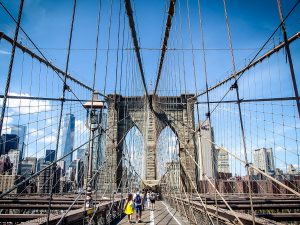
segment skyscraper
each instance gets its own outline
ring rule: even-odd
[[[27,163],[24,161],[22,161],[19,168],[20,168],[20,175],[26,178],[30,177],[33,173],[33,171],[32,164],[28,163]]]
[[[274,160],[272,148],[262,148],[254,150],[253,156],[254,160],[254,166],[255,166],[261,170],[269,174],[269,175],[273,175],[275,172]]]
[[[66,155],[72,151],[74,146],[74,142],[75,124],[75,118],[73,114],[67,113],[64,120],[62,135],[62,156]],[[72,154],[67,155],[64,160],[65,162],[65,171],[68,171],[69,165],[71,164],[73,156],[72,158]]]
[[[13,149],[18,150],[19,144],[19,136],[15,134],[3,134],[1,137],[1,144],[0,142],[1,148],[2,150],[1,155],[4,154],[8,154],[9,150]]]
[[[198,159],[198,163],[200,167],[198,171],[199,171],[199,179],[203,179],[202,175],[205,174],[210,178],[215,178],[217,174],[217,154],[213,144],[211,143],[214,141],[213,130],[210,126],[208,121],[204,122],[204,123],[200,121],[201,126],[200,128],[201,132],[200,130],[201,137],[200,134],[197,138]]]
[[[18,175],[19,171],[18,172],[19,167],[20,151],[17,149],[10,149],[8,153],[8,157],[9,157],[12,164],[13,164],[12,171],[12,175]]]
[[[288,167],[287,174],[292,175],[296,175],[298,173],[297,170],[293,164],[289,164]]]
[[[25,160],[24,160],[20,163],[20,167],[19,172],[20,170],[20,175],[25,176],[23,177],[27,178],[32,174],[36,172],[36,168],[37,160],[35,157],[26,157]]]
[[[20,152],[20,160],[23,160],[25,157],[25,143],[26,133],[27,127],[22,125],[12,125],[11,130],[11,134],[14,134],[18,136],[19,138],[18,148]]]
[[[39,158],[37,162],[37,169],[36,170],[37,172],[41,170],[42,164],[46,163],[45,162],[45,158]]]
[[[55,150],[46,150],[45,161],[46,162],[53,162],[55,158]]]
[[[228,152],[224,151],[226,150],[218,149],[218,172],[227,173],[229,173],[229,157]]]
[[[58,193],[60,189],[60,185],[59,183],[61,171],[61,169],[59,166],[55,167],[52,166],[48,167],[51,164],[48,162],[46,162],[41,165],[41,169],[44,169],[44,171],[40,173],[37,177],[37,189],[38,193],[49,193],[51,190],[51,181],[50,177],[52,177],[54,186],[53,191],[54,193]]]
[[[9,173],[7,174],[11,173],[12,166],[13,166],[10,160],[10,159],[7,154],[5,155],[1,155],[0,158],[0,174]]]
[[[84,178],[83,174],[84,176],[84,164],[83,160],[77,159],[76,162],[76,168],[75,181],[77,188],[78,189],[83,187]]]
[[[10,175],[4,174],[6,175],[0,175],[0,193],[2,193],[6,191],[14,186],[16,182],[17,181],[19,180],[19,176],[17,175]],[[20,192],[19,189],[19,188],[18,188],[14,190],[10,193],[17,194],[15,193]]]

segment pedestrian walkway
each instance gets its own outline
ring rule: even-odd
[[[185,225],[189,224],[186,219],[183,219],[178,212],[174,209],[169,207],[165,202],[161,201],[157,201],[156,204],[154,212],[145,208],[142,215],[142,222],[137,224],[158,225]],[[117,224],[121,225],[125,225],[129,224],[128,221],[127,216],[126,216]],[[136,222],[136,216],[137,215],[133,214],[132,219],[132,224]]]

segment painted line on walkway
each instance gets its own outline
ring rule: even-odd
[[[155,225],[154,220],[154,213],[151,209],[150,214],[150,225]]]
[[[167,205],[163,202],[162,202],[165,206],[167,209],[167,210],[169,213],[179,225],[181,225],[181,224],[177,219],[170,211]]]

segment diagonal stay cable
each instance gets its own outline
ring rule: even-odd
[[[73,32],[74,22],[75,21],[76,5],[77,1],[75,0],[74,1],[72,11],[72,16],[70,28],[68,43],[68,48],[66,61],[65,72],[67,75],[69,67],[70,51],[72,43]],[[60,109],[60,113],[59,120],[57,137],[56,144],[55,154],[54,158],[57,159],[57,155],[59,146],[60,135],[62,119],[64,107],[64,101],[61,101]],[[52,179],[51,178],[50,185],[51,189],[49,194],[50,194],[49,198],[48,209],[47,221],[47,225],[49,224],[50,214],[52,202],[53,195],[54,189],[55,188],[53,185],[54,180]],[[70,89],[69,88],[67,84],[67,77],[65,76],[63,80],[63,86],[62,95],[62,99],[64,99],[65,98],[66,90]],[[52,166],[55,168],[56,167],[56,163]]]
[[[251,164],[249,164],[249,168],[250,167],[259,173],[260,173],[267,177],[276,183],[280,186],[286,189],[294,194],[299,197],[300,197],[300,194],[286,185],[282,183],[256,167]],[[203,138],[212,144],[228,153],[230,155],[246,165],[246,162],[237,156],[226,149],[222,146],[220,146],[216,143],[213,141],[212,141],[206,137],[201,135]],[[198,132],[201,128],[201,124],[198,129],[192,131],[195,133]],[[171,125],[171,121],[168,121],[164,120],[169,126]],[[179,122],[181,122],[180,121],[173,117],[172,118],[169,114],[170,117]],[[182,125],[189,128],[188,125],[183,123]],[[186,149],[186,144],[182,147],[185,149]],[[188,140],[188,141],[191,140],[191,136]],[[166,113],[165,110],[164,112]]]
[[[300,198],[300,193],[294,190],[288,186],[276,179],[271,176],[262,170],[255,166],[251,164],[249,164],[249,168],[250,167],[258,173],[259,173],[268,178],[280,186],[284,188],[289,191],[295,195]],[[242,163],[246,165],[246,164],[245,160],[242,159],[238,156],[228,150],[224,147],[219,145],[213,141],[204,136],[203,137],[203,138],[212,144],[213,144],[220,149],[221,149],[226,152],[231,156],[233,157]]]
[[[62,74],[63,76],[67,76],[67,78],[71,80],[81,86],[90,91],[92,90],[92,88],[81,82],[69,74],[67,74],[59,68],[54,65],[49,61],[46,60],[30,50],[30,48],[25,47],[25,46],[18,42],[16,42],[16,47],[23,51],[22,52],[27,54],[41,63],[49,67],[54,71],[55,71],[59,74]],[[12,39],[4,33],[1,30],[0,33],[0,39],[3,39],[12,45],[13,43],[13,39]],[[31,48],[34,49],[36,48]],[[0,3],[1,5],[1,1]]]
[[[168,45],[168,41],[171,28],[172,24],[172,20],[175,10],[175,8],[176,0],[170,0],[169,8],[168,12],[168,16],[165,29],[165,33],[163,42],[161,50],[161,54],[157,76],[155,87],[153,95],[155,95],[157,91],[158,86],[161,75],[163,65],[166,51],[167,51]]]
[[[207,210],[207,206],[203,201],[200,195],[197,190],[197,189],[188,173],[186,173],[188,177],[188,179],[190,179],[189,183],[191,184],[189,185],[192,185],[196,191],[200,199],[200,200],[205,212],[209,219],[212,225],[213,224],[214,224],[212,219],[209,214]],[[162,122],[165,123],[166,126],[170,126],[171,124],[170,125],[170,121],[167,120],[163,118],[162,117]],[[181,157],[178,155],[180,161],[181,161]],[[186,145],[184,145],[184,149],[186,149]],[[182,165],[181,162],[180,165]],[[186,170],[185,167],[184,170]],[[184,188],[183,189],[185,192]]]
[[[27,33],[20,24],[20,28],[21,30],[32,44],[46,62],[47,65],[52,65],[50,62],[42,52],[40,49],[30,37]],[[0,4],[12,20],[16,23],[17,23],[16,19],[14,17],[9,11],[5,5],[0,1]],[[82,85],[82,83],[77,80],[69,75],[64,73],[61,74],[64,76],[68,76],[66,77],[72,80],[80,85]],[[68,89],[79,101],[79,99],[75,93],[69,86]],[[58,71],[56,70],[54,70],[55,72],[62,81],[63,81],[63,78],[60,76]],[[100,93],[100,95],[107,99],[109,97],[105,95]],[[86,87],[88,86],[84,85],[85,88],[88,88]]]
[[[43,172],[44,171],[48,169],[58,162],[62,160],[71,154],[72,154],[76,151],[84,146],[92,140],[90,139],[88,140],[76,148],[75,148],[68,153],[56,160],[50,164],[39,171],[33,174],[29,177],[26,179],[15,185],[6,191],[1,194],[0,195],[0,199],[2,198],[13,191],[14,190],[22,185],[31,179],[37,176]],[[94,135],[96,136],[91,139],[94,139],[96,138],[100,135]]]
[[[119,141],[115,147],[114,146],[114,150],[118,151],[118,147],[124,140],[126,136],[126,133]],[[121,164],[120,164],[122,160],[122,159],[127,160],[127,159],[123,157],[125,157],[124,153],[122,157],[119,161],[116,169],[117,170],[118,168]],[[94,211],[94,213],[92,217],[92,218],[94,217],[96,212],[97,212],[99,207],[100,207],[100,203],[99,203]],[[107,186],[107,187],[104,192],[104,193],[100,199],[102,199],[107,191],[109,186]],[[105,132],[110,129],[114,127],[115,126],[112,126],[107,129],[102,131],[104,131]],[[118,121],[118,123],[120,122],[129,116],[129,115],[123,119]],[[133,167],[134,172],[138,175],[138,174]],[[130,158],[129,160],[129,164],[131,167]],[[111,139],[111,137],[107,136],[107,137]],[[116,172],[116,171],[114,171],[114,175]],[[101,134],[97,135],[98,136]],[[96,138],[95,136],[94,138]],[[123,180],[123,177],[122,178]]]
[[[241,78],[245,71],[263,60],[264,59],[268,57],[272,54],[277,51],[277,47],[272,50],[269,52],[267,52],[271,54],[266,54],[266,56],[263,56],[257,60],[256,59],[262,51],[279,29],[281,28],[282,24],[283,23],[284,23],[294,10],[300,2],[300,0],[298,0],[288,13],[283,20],[276,28],[273,32],[265,42],[260,48],[253,58],[250,61],[245,68],[241,70],[234,73],[224,80],[220,82],[212,87],[211,87],[207,90],[210,91],[222,85],[235,78],[236,78],[237,81]],[[206,93],[206,91],[203,92],[190,98],[195,99],[200,96]],[[225,95],[220,102],[222,102],[225,97],[229,93],[231,89],[230,89],[223,95]],[[282,46],[281,44],[277,46],[280,47],[280,48],[284,46],[284,42]]]
[[[7,97],[9,90],[11,79],[12,72],[14,61],[15,52],[16,48],[16,45],[18,37],[19,31],[22,15],[23,10],[24,0],[20,1],[20,4],[18,12],[18,17],[17,22],[15,19],[16,25],[14,36],[14,39],[12,45],[11,55],[9,65],[6,82],[4,93],[4,97],[2,103],[0,119],[0,135],[1,137],[3,125],[5,114],[6,109]]]
[[[239,121],[241,132],[242,143],[245,161],[246,163],[246,173],[249,178],[247,180],[249,196],[251,208],[251,213],[253,221],[253,225],[255,225],[255,214],[253,206],[253,200],[252,193],[253,191],[251,185],[252,178],[251,178],[248,164],[249,164],[248,158],[247,155],[247,147],[245,137],[244,121],[243,121],[241,105],[240,100],[240,93],[236,77],[234,78],[235,82],[235,84],[234,82],[235,87],[231,87],[235,89],[239,116]],[[233,51],[233,45],[229,20],[228,16],[226,0],[223,0],[224,8],[225,19],[226,23],[228,38],[230,49],[230,54],[234,73],[236,73],[235,59]]]
[[[98,211],[101,205],[101,201],[104,197],[109,188],[109,186],[107,186],[105,190],[101,196],[99,202],[96,207],[95,209],[94,207],[93,213],[91,217],[89,219],[88,225],[90,225],[93,220],[93,219]],[[115,173],[116,175],[118,169],[121,165],[121,164],[123,157],[122,157],[119,161],[115,170],[114,171],[113,176],[115,176]],[[111,206],[108,211],[110,212],[112,208],[113,204],[111,204]],[[121,180],[122,182],[122,180],[124,176],[124,175],[123,173]],[[121,181],[118,186],[119,189],[121,183]],[[114,190],[110,190],[113,192],[114,192]]]
[[[230,76],[226,78],[222,81],[208,88],[208,90],[204,90],[204,91],[200,93],[196,96],[193,98],[199,97],[211,91],[224,84],[238,76],[242,75],[243,73],[256,65],[264,60],[268,58],[275,53],[281,50],[285,45],[285,41],[279,43],[279,44],[268,51],[263,55],[255,60],[251,63],[241,69],[235,73],[231,74]],[[289,44],[300,38],[300,33],[299,31],[296,33],[287,40],[288,44]],[[232,49],[235,51],[236,51],[234,48]]]
[[[229,204],[227,202],[223,197],[221,197],[224,202],[228,208],[232,213],[233,215],[237,220],[240,224],[243,224],[240,219],[235,212],[236,211],[233,211]],[[195,183],[193,181],[188,173],[187,172],[187,176],[190,182],[195,189],[196,190],[197,190]],[[186,171],[186,169],[183,162],[181,157],[179,155],[179,159],[181,163],[179,164],[185,169]],[[204,204],[201,199],[200,195],[198,191],[196,191],[198,196],[200,198],[202,206]],[[220,194],[216,188],[215,186],[215,190],[216,190],[218,194]],[[212,184],[211,181],[210,183]]]
[[[13,191],[14,190],[22,185],[31,179],[35,177],[52,166],[56,163],[62,160],[68,156],[68,155],[73,154],[73,153],[87,144],[92,140],[94,140],[100,136],[100,134],[97,134],[92,138],[88,140],[76,148],[75,148],[71,151],[53,162],[41,170],[31,175],[31,176],[17,184],[12,187],[6,191],[1,194],[0,195],[0,199],[2,198]],[[105,133],[109,130],[114,128],[117,124],[121,122],[130,116],[131,115],[129,115],[124,118],[118,121],[117,122],[116,124],[109,127],[105,129],[102,128],[104,127],[101,127]]]
[[[218,195],[220,196],[222,200],[230,211],[231,211],[238,221],[242,224],[243,224],[235,213],[231,207],[225,199],[223,195],[219,192],[216,186],[207,175],[205,172],[204,175],[208,181],[213,187]],[[197,167],[200,168],[199,164],[196,161],[189,151],[185,148],[184,149],[184,150],[192,160]],[[181,161],[181,157],[179,155],[179,157]]]
[[[122,159],[128,161],[129,165],[133,170],[134,173],[142,180],[142,179],[138,173],[136,171],[134,167],[131,162],[129,154],[127,150],[124,151],[126,152],[122,154],[122,158],[119,161],[113,176],[115,176],[115,175],[117,171],[119,166],[121,166]],[[124,140],[127,134],[125,134],[119,141],[115,147],[114,146],[114,150],[118,151],[118,147]],[[100,208],[100,202],[96,207],[90,220],[91,222],[93,218],[98,210],[99,206]],[[100,199],[102,199],[104,196],[109,186],[108,185],[105,191]],[[123,173],[121,180],[123,179],[124,175]],[[127,157],[124,155],[127,154]],[[122,182],[120,182],[119,187],[121,183]],[[110,209],[109,212],[111,209],[110,207]]]
[[[82,196],[83,192],[80,192],[71,204],[67,210],[64,214],[56,224],[57,225],[61,224],[61,223],[67,214],[69,213],[73,206],[78,200],[81,196]],[[101,169],[102,171],[104,164],[105,166],[105,160],[102,165],[100,165],[97,171],[91,179],[92,180],[88,181],[89,183],[94,182],[92,181],[96,178],[97,172],[98,174]]]

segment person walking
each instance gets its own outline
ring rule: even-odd
[[[141,222],[142,212],[142,200],[143,200],[141,195],[139,191],[138,190],[133,200],[134,202],[136,214],[136,223],[140,223]]]
[[[128,222],[131,223],[132,215],[134,212],[134,207],[133,209],[134,204],[133,201],[133,197],[131,193],[130,194],[129,192],[128,197],[124,206],[124,212],[128,217]]]
[[[143,189],[142,196],[142,209],[144,212],[145,208],[146,194],[144,190]]]
[[[151,192],[150,197],[151,206],[151,210],[154,210],[155,209],[155,205],[156,195],[154,192]]]
[[[150,207],[150,192],[148,191],[146,196],[147,208],[149,211]]]

